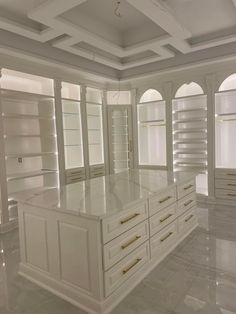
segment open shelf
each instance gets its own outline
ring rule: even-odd
[[[18,173],[10,174],[7,176],[7,181],[20,180],[22,179],[35,177],[45,175],[51,174],[55,174],[58,172],[55,170],[41,170],[39,171],[34,171],[22,173]]]

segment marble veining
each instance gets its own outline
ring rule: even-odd
[[[128,207],[141,199],[145,199],[156,194],[167,188],[180,183],[184,183],[195,177],[196,173],[176,173],[158,170],[145,170],[132,170],[126,171],[116,174],[106,176],[88,180],[64,186],[60,188],[44,189],[36,189],[16,194],[14,197],[20,203],[37,206],[48,209],[61,211],[65,211],[72,214],[95,218],[100,218],[114,214]]]
[[[198,208],[197,213],[199,220],[199,226],[161,263],[109,314],[236,314],[236,208],[219,206],[212,207]],[[18,275],[19,258],[19,248],[18,231],[16,230],[0,237],[0,314],[87,314],[86,312],[57,297]]]

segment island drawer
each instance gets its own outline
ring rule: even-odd
[[[176,201],[176,188],[177,187],[173,186],[166,191],[154,197],[149,200],[149,212],[150,216],[154,215],[155,214],[162,209],[170,205]]]
[[[196,206],[196,194],[194,193],[192,193],[188,195],[179,200],[178,199],[177,215],[181,215],[185,212],[191,208]]]
[[[146,202],[141,202],[131,208],[122,210],[119,214],[113,216],[108,218],[106,218],[102,221],[102,225],[103,241],[104,244],[120,235],[121,234],[130,229],[139,223],[143,221],[148,218],[148,207]]]
[[[227,190],[221,189],[217,189],[216,188],[215,193],[216,198],[218,198],[230,200],[236,200],[236,191],[234,190]]]
[[[132,228],[131,230],[127,231],[118,237],[111,241],[105,245],[103,250],[104,264],[104,269],[106,270],[108,269],[127,255],[143,243],[149,239],[149,227],[148,222],[147,220],[143,222]]]
[[[197,218],[195,213],[195,209],[193,208],[191,209],[178,218],[178,221],[179,233],[182,235],[192,228],[197,224]]]
[[[156,257],[161,258],[171,247],[177,241],[178,237],[178,226],[177,221],[175,221],[169,225],[162,230],[151,238],[150,242],[151,252],[151,257],[158,256]]]
[[[105,273],[105,296],[107,297],[123,283],[142,267],[142,266],[148,262],[150,258],[149,247],[149,242],[147,241],[142,245],[135,250],[113,267]]]
[[[215,178],[218,179],[218,178],[221,179],[236,180],[236,170],[234,169],[215,169]]]
[[[228,180],[228,179],[226,180],[218,179],[216,180],[215,181],[215,185],[216,189],[218,189],[231,190],[236,191],[236,180]],[[234,178],[236,179],[236,177]]]
[[[195,179],[192,179],[192,180],[184,184],[181,184],[177,186],[177,191],[178,199],[180,199],[189,194],[196,191],[196,186]]]
[[[158,232],[170,223],[176,218],[176,204],[173,204],[160,211],[156,214],[150,218],[150,234],[151,236]]]

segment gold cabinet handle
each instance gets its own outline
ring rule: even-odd
[[[162,223],[171,217],[173,214],[168,214],[167,216],[161,219],[160,218],[160,223]]]
[[[229,196],[236,196],[236,194],[230,193],[226,194]]]
[[[193,200],[190,200],[186,202],[185,201],[184,206],[187,206],[193,202]]]
[[[193,187],[194,185],[191,184],[185,187],[184,186],[184,190],[187,190]]]
[[[227,173],[227,175],[232,176],[236,176],[236,173]]]
[[[126,249],[128,247],[142,237],[140,236],[136,236],[135,238],[131,240],[127,243],[121,246],[122,250]]]
[[[139,259],[135,259],[137,260],[125,269],[122,271],[124,275],[125,274],[128,272],[142,260],[141,258],[137,258]]]
[[[194,216],[195,215],[190,215],[186,220],[185,218],[185,222],[187,222],[193,218]]]
[[[230,186],[236,186],[236,184],[235,184],[234,184],[231,183],[226,185]]]
[[[167,201],[173,197],[171,196],[167,196],[167,197],[159,201],[160,205],[161,204]]]
[[[104,172],[101,172],[93,174],[94,177],[101,176],[105,175],[104,174]]]
[[[174,232],[170,232],[163,238],[159,240],[162,242],[163,242],[169,238],[173,233]]]
[[[135,213],[135,214],[125,219],[120,221],[121,224],[124,224],[135,218],[141,214],[139,213]]]

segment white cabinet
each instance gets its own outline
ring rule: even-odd
[[[195,171],[199,173],[196,184],[197,193],[208,195],[208,168],[207,145],[207,97],[203,93],[201,87],[195,83],[191,83],[189,84],[185,84],[177,91],[176,96],[172,103],[173,121],[173,153],[174,171]],[[196,93],[200,93],[197,96]]]
[[[166,105],[159,92],[155,90],[147,90],[142,96],[137,106],[138,130],[138,139],[139,161],[139,166],[166,166],[166,112],[165,107]]]
[[[4,193],[1,196],[2,200],[8,199],[8,209],[1,210],[8,210],[7,219],[3,218],[6,223],[13,221],[17,218],[17,205],[14,199],[14,193],[29,189],[41,187],[53,187],[58,186],[58,167],[57,144],[57,135],[55,123],[55,104],[53,86],[53,80],[10,70],[3,69],[0,81],[0,99],[1,105],[0,109],[1,117],[1,131],[2,142],[1,149],[5,155],[5,160],[2,160],[3,173],[4,173],[1,185],[6,185]]]

